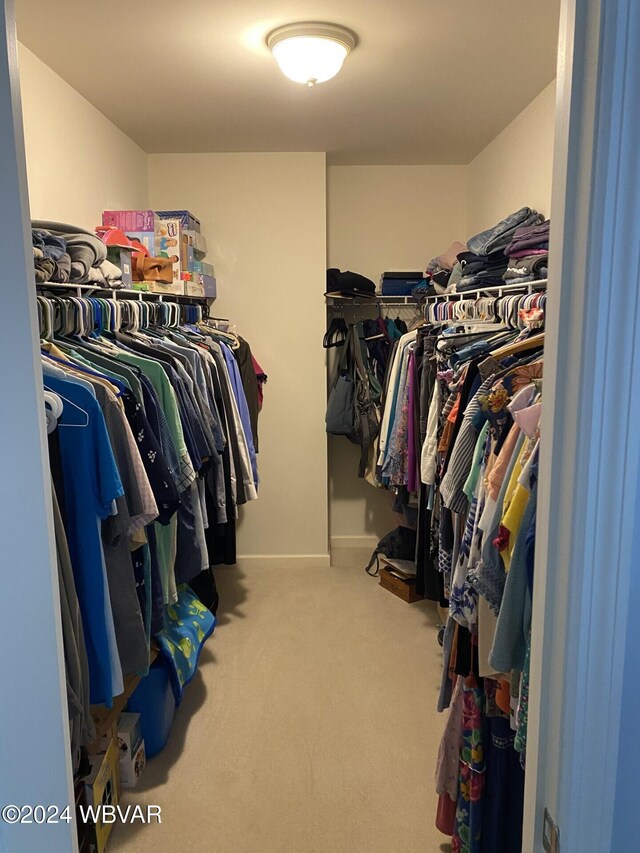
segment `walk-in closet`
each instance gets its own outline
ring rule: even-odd
[[[0,5],[0,355],[3,365],[0,425],[3,699],[0,708],[0,853],[509,853],[631,853],[638,847],[635,716],[639,682],[635,560],[640,501],[639,383],[640,241],[640,10],[632,0],[451,1],[238,3],[158,0],[136,4],[5,0]]]

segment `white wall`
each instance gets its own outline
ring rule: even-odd
[[[328,265],[362,273],[377,283],[382,272],[393,269],[422,270],[433,256],[447,249],[454,239],[464,240],[467,235],[467,166],[335,166],[328,168],[327,200],[328,218]],[[358,450],[343,437],[329,437],[330,508],[330,534],[333,546],[369,547],[394,526],[395,522],[390,512],[390,494],[357,479]],[[410,319],[413,310],[400,312],[403,319]]]
[[[555,120],[555,79],[469,164],[468,191],[468,235],[474,234],[496,223],[506,215],[525,205],[533,206],[547,217],[550,213]]]
[[[330,166],[327,171],[328,257],[330,265],[359,272],[371,278],[377,283],[383,271],[392,269],[423,270],[431,257],[448,248],[453,239],[465,239],[467,227],[467,170],[465,166]]]
[[[467,166],[337,166],[328,168],[328,265],[363,273],[377,282],[384,269],[422,269],[430,258],[447,249],[453,240],[462,240],[494,224],[511,212],[524,205],[531,205],[547,216],[550,212],[555,108],[555,81],[550,84]],[[356,478],[358,451],[344,439],[332,436],[329,441],[330,505],[330,534],[333,545],[368,547],[395,524],[389,509],[389,495]]]
[[[324,153],[149,155],[149,189],[152,208],[188,208],[200,217],[209,248],[208,259],[215,265],[219,296],[214,306],[216,315],[233,319],[269,377],[259,425],[260,441],[259,465],[262,481],[259,500],[244,508],[238,534],[238,554],[247,558],[295,556],[297,564],[305,564],[300,555],[310,556],[306,564],[327,563],[327,456],[324,426],[325,400],[325,358],[321,344],[325,319],[323,299],[326,255],[326,178]]]
[[[239,533],[240,554],[326,554],[326,442],[323,434],[325,397],[324,355],[320,345],[325,321],[323,301],[326,233],[328,265],[360,272],[376,281],[386,268],[420,269],[434,255],[528,203],[548,215],[550,203],[555,91],[553,82],[468,166],[334,166],[325,171],[323,154],[154,155],[150,157],[30,51],[20,47],[20,68],[31,213],[33,218],[58,219],[90,228],[99,223],[102,208],[192,207],[203,220],[218,273],[220,295],[216,310],[236,317],[271,375],[262,422],[262,500],[244,511]],[[357,479],[357,450],[344,439],[329,439],[330,536],[346,543],[367,546],[390,528],[389,495]],[[313,522],[309,528],[288,523],[302,520],[299,483],[302,478],[295,465],[304,473]],[[273,522],[272,499],[279,507],[283,498],[294,514],[282,524]],[[276,349],[267,323],[279,322],[287,345]],[[309,412],[307,424],[290,419],[292,410]],[[302,366],[296,374],[290,365],[293,358]]]
[[[148,203],[146,154],[120,130],[74,89],[25,47],[19,46],[19,63],[31,217],[72,223],[90,229],[101,223],[102,209],[146,208]]]

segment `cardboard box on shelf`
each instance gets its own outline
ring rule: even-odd
[[[122,273],[121,279],[124,285],[130,286],[132,282],[132,262],[133,250],[125,247],[117,246],[107,246],[107,259],[120,268]]]
[[[117,806],[119,802],[120,785],[117,740],[112,732],[106,752],[90,755],[91,771],[84,781],[87,806]],[[105,851],[107,843],[113,824],[99,821],[90,828],[90,842],[98,853]]]
[[[207,249],[207,242],[205,237],[199,232],[191,229],[183,228],[183,238],[192,249],[196,258],[201,259],[206,255]]]
[[[158,257],[173,258],[173,282],[176,286],[181,283],[181,274],[182,270],[181,255],[181,246],[182,242],[181,231],[181,221],[177,218],[172,219],[165,219],[158,222],[155,237],[155,250],[153,254]]]
[[[156,215],[161,219],[167,220],[170,219],[179,219],[182,227],[200,233],[200,220],[187,210],[169,210],[167,211],[156,211]]]
[[[200,297],[204,297],[205,293],[204,284],[199,281],[185,281],[185,295],[189,296]]]
[[[106,226],[114,226],[125,231],[131,230],[137,232],[154,232],[157,215],[153,210],[119,210],[115,211],[103,211],[102,218],[102,224]]]
[[[138,242],[147,249],[150,256],[154,256],[156,252],[156,231],[136,231],[130,230],[125,232],[125,235],[130,239]]]
[[[148,286],[148,292],[169,294],[184,295],[184,282],[180,280],[177,282],[168,283],[157,281],[149,281],[145,282]]]
[[[215,276],[201,275],[200,278],[203,284],[204,288],[204,294],[206,298],[215,299],[217,296],[217,282]]]
[[[193,260],[188,267],[188,272],[196,273],[204,275],[213,276],[214,274],[214,269],[213,265],[205,261],[197,260]]]

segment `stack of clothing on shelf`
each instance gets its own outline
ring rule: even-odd
[[[111,706],[113,697],[123,692],[123,679],[132,674],[143,675],[148,671],[151,636],[155,636],[171,667],[177,664],[168,650],[181,642],[179,613],[186,601],[193,606],[193,592],[214,611],[217,600],[212,566],[235,563],[235,526],[239,506],[257,498],[258,478],[256,456],[259,386],[249,345],[239,337],[205,325],[178,327],[149,326],[139,331],[104,331],[115,326],[122,301],[56,298],[56,310],[69,337],[46,330],[41,355],[45,397],[60,407],[49,439],[56,540],[63,597],[63,628],[74,761],[77,765],[80,748],[92,739],[90,703]]]
[[[508,266],[504,276],[504,281],[509,284],[528,283],[526,282],[547,278],[548,272],[548,259],[550,224],[550,219],[538,224],[521,226],[516,229],[509,245],[505,248],[504,253],[508,260]]]
[[[514,234],[518,228],[525,228],[538,224],[543,217],[536,211],[528,207],[524,207],[511,214],[496,225],[476,235],[468,240],[468,252],[459,257],[463,267],[461,277],[456,288],[458,292],[492,286],[498,286],[504,284],[504,276],[509,262],[505,254],[505,248],[510,244]]]
[[[45,221],[32,221],[32,238],[36,283],[52,282],[57,283],[92,284],[110,288],[122,286],[122,270],[107,259],[107,249],[103,241],[94,234],[76,226],[62,223]]]
[[[456,292],[464,292],[468,290],[474,290],[483,287],[497,286],[503,284],[503,276],[507,266],[507,261],[501,249],[485,255],[476,254],[470,251],[461,254],[459,258],[461,265],[461,276],[456,287]]]
[[[512,243],[516,243],[516,251],[534,244],[526,241],[539,239],[540,245],[548,247],[548,225],[545,233],[543,218],[537,211],[529,207],[524,207],[505,218],[494,226],[470,238],[466,244],[456,242],[443,254],[432,259],[427,266],[426,275],[429,286],[421,291],[427,295],[435,295],[445,292],[461,292],[503,285],[510,265],[510,251]]]
[[[467,245],[458,241],[454,241],[447,251],[431,260],[427,265],[426,276],[432,287],[431,291],[426,295],[434,295],[443,293],[450,287],[458,283],[462,274],[462,266],[459,256],[467,252]]]

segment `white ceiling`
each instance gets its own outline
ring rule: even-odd
[[[148,152],[326,151],[332,164],[453,164],[470,162],[555,76],[560,0],[277,0],[268,4],[252,0],[111,0],[102,3],[87,0],[16,0],[19,39]],[[305,20],[327,20],[355,30],[360,42],[335,79],[309,90],[284,78],[264,43],[265,35],[278,25]]]

